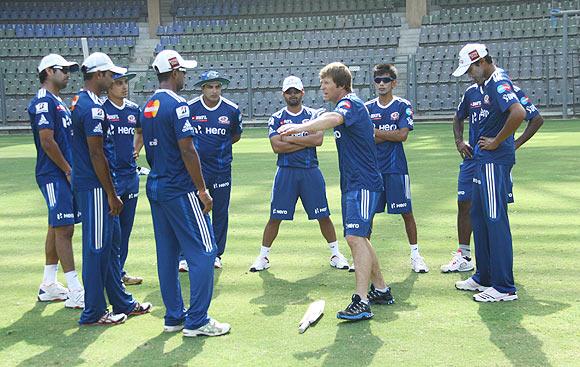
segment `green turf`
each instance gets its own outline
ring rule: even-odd
[[[134,365],[157,366],[280,366],[295,365],[354,366],[358,365],[405,366],[521,366],[578,366],[579,352],[578,242],[580,235],[580,121],[548,121],[536,136],[518,152],[518,162],[514,170],[516,203],[510,207],[515,257],[515,274],[520,301],[502,304],[476,304],[469,294],[454,290],[453,282],[468,275],[443,275],[437,270],[455,248],[456,179],[459,157],[455,151],[450,124],[418,124],[406,145],[412,183],[413,202],[421,250],[432,270],[429,274],[415,275],[408,267],[408,251],[401,217],[381,215],[375,219],[374,243],[387,281],[391,283],[396,302],[393,306],[374,306],[375,318],[369,322],[343,323],[334,318],[336,311],[346,306],[354,285],[353,275],[329,268],[328,251],[316,223],[307,221],[299,204],[295,222],[284,223],[271,254],[272,269],[258,274],[246,271],[258,252],[263,228],[268,218],[270,190],[276,161],[263,130],[248,130],[234,150],[235,157],[229,240],[223,270],[217,272],[211,316],[232,324],[232,334],[218,338],[183,339],[179,334],[162,334],[163,310],[156,273],[156,261],[150,213],[145,194],[140,199],[127,267],[131,274],[144,276],[144,285],[129,288],[139,300],[153,302],[155,308],[152,314],[131,319],[124,325],[113,327],[77,327],[78,311],[64,309],[62,304],[42,304],[35,302],[37,287],[42,278],[46,207],[34,180],[34,149],[31,136],[0,137],[0,282],[2,303],[0,317],[0,366],[45,366],[129,366]],[[327,181],[329,201],[337,232],[341,232],[337,161],[334,142],[328,135],[318,155]],[[311,300],[326,299],[326,314],[316,326],[299,336],[297,324]],[[74,240],[77,265],[80,270],[80,226]],[[340,240],[341,250],[348,252],[345,240]],[[181,278],[187,289],[187,277]]]

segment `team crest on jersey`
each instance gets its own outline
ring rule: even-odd
[[[508,83],[503,83],[497,86],[497,92],[501,94],[507,92],[511,91],[512,88],[511,87]]]
[[[391,120],[395,121],[398,120],[400,116],[399,117],[399,112],[392,112],[390,116]]]
[[[485,95],[483,99],[483,103],[486,104],[490,104],[490,99],[489,95]]]
[[[36,107],[36,114],[45,113],[49,113],[48,102],[42,102],[37,104],[36,103],[35,109]]]
[[[480,108],[481,106],[481,101],[474,101],[470,103],[470,107],[473,108]]]
[[[190,116],[189,108],[186,104],[185,106],[180,106],[176,108],[176,112],[177,116],[178,119],[182,119]]]
[[[104,121],[105,117],[105,114],[103,109],[101,108],[92,108],[91,110],[92,114],[92,118],[95,119]]]
[[[221,124],[230,124],[229,118],[226,116],[221,116],[218,118],[218,122]]]
[[[146,106],[145,105],[144,113],[143,113],[145,118],[152,118],[156,117],[158,110],[160,106],[160,101],[158,100],[153,100],[148,102]]]
[[[526,96],[525,96],[520,99],[520,103],[525,106],[526,105],[529,103],[529,98]]]
[[[128,115],[127,118],[128,122],[134,124],[136,123],[136,117],[133,115]]]
[[[79,99],[79,95],[75,95],[72,100],[71,103],[70,110],[73,111]]]
[[[117,114],[111,115],[107,114],[107,120],[111,122],[119,122],[120,120],[119,116]]]
[[[197,115],[199,116],[194,116],[193,119],[195,122],[207,122],[208,120],[207,116],[205,115]]]

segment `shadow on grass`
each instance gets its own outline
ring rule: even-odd
[[[481,303],[478,313],[490,332],[490,341],[494,343],[510,361],[513,366],[551,366],[546,354],[542,351],[542,342],[522,326],[523,316],[546,316],[561,311],[571,305],[554,301],[536,300],[528,295],[522,286],[518,284],[518,300],[514,302],[489,304]]]

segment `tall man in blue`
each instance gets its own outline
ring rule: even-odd
[[[141,121],[147,160],[151,168],[147,181],[147,194],[150,203],[156,243],[158,274],[162,297],[166,308],[164,332],[183,331],[183,336],[218,336],[229,332],[231,325],[218,322],[207,315],[213,292],[214,263],[217,249],[208,212],[212,209],[212,198],[205,184],[198,155],[193,142],[194,130],[190,121],[190,111],[185,99],[176,94],[183,88],[186,70],[198,64],[192,60],[184,60],[175,50],[164,50],[157,55],[152,65],[157,74],[160,88],[146,101]],[[184,256],[189,266],[190,290],[190,307],[185,310],[178,274],[178,259],[181,252]]]
[[[108,89],[113,81],[113,74],[126,74],[126,69],[115,66],[109,57],[104,53],[96,52],[86,58],[81,68],[84,80],[84,88],[78,95],[72,111],[73,142],[73,171],[72,180],[74,193],[82,215],[83,265],[83,282],[85,286],[85,306],[79,322],[82,325],[114,325],[122,323],[130,316],[148,313],[153,306],[149,303],[139,304],[124,288],[121,282],[121,272],[119,259],[120,229],[118,216],[122,209],[123,204],[115,189],[109,163],[114,160],[114,151],[111,145],[106,142],[108,130],[110,126],[99,95]],[[108,312],[104,291],[113,307],[113,312]]]
[[[273,151],[278,154],[277,169],[272,190],[270,213],[270,218],[264,230],[260,253],[250,268],[251,272],[261,271],[270,267],[269,256],[270,249],[277,235],[282,220],[293,220],[297,199],[300,197],[309,219],[318,219],[320,229],[327,242],[331,252],[330,265],[338,269],[349,269],[349,264],[345,257],[340,253],[333,223],[331,219],[326,196],[326,187],[323,175],[318,166],[316,147],[322,145],[324,137],[322,130],[311,135],[305,132],[294,136],[280,136],[276,130],[281,126],[287,124],[302,124],[316,117],[321,111],[303,106],[302,101],[304,94],[303,82],[297,76],[288,76],[283,82],[282,93],[287,106],[272,115],[269,121],[269,138]]]
[[[60,97],[60,91],[67,86],[70,72],[79,70],[77,62],[69,62],[59,55],[51,53],[42,59],[38,68],[40,82],[42,86],[29,104],[28,110],[37,153],[36,172],[36,180],[48,206],[48,228],[45,247],[45,267],[43,281],[39,288],[38,301],[65,301],[65,308],[84,308],[84,289],[80,283],[75,269],[72,242],[74,224],[80,222],[70,183],[72,167],[71,134],[71,114]],[[59,259],[67,280],[68,289],[57,281],[57,273]]]
[[[123,203],[123,208],[119,215],[119,219],[121,231],[120,256],[120,264],[122,276],[122,280],[125,285],[133,285],[142,284],[143,278],[129,275],[125,270],[125,264],[128,254],[129,240],[133,226],[139,191],[139,179],[134,152],[134,143],[136,132],[140,127],[140,109],[138,105],[126,99],[128,95],[128,81],[135,77],[134,73],[114,74],[113,82],[107,91],[107,98],[103,105],[110,127],[109,132],[113,135],[107,141],[111,143],[115,154],[110,164],[115,177],[115,188]]]
[[[325,113],[317,118],[302,124],[286,124],[277,129],[280,135],[287,136],[304,132],[314,132],[334,128],[334,132],[338,153],[342,199],[342,211],[344,234],[351,251],[355,265],[356,291],[346,309],[337,313],[337,318],[354,321],[372,318],[370,303],[390,304],[394,302],[392,295],[382,276],[380,264],[373,247],[368,238],[371,233],[371,225],[380,194],[383,190],[382,178],[379,170],[374,139],[374,127],[364,103],[352,92],[352,75],[344,64],[336,62],[326,65],[320,72],[321,88],[324,100],[337,104],[334,111]],[[367,294],[370,282],[371,288]]]
[[[393,95],[393,90],[397,85],[397,71],[393,64],[379,64],[374,67],[374,79],[375,87],[379,96],[372,100],[365,103],[375,128],[375,140],[380,170],[383,178],[384,190],[380,197],[377,212],[386,212],[392,214],[400,214],[403,218],[411,252],[410,257],[411,269],[418,273],[427,273],[429,269],[419,251],[416,224],[412,209],[410,182],[406,157],[404,151],[403,144],[407,139],[409,133],[413,128],[413,110],[409,101],[400,97]]]
[[[218,249],[214,265],[215,268],[222,268],[221,258],[224,253],[227,239],[229,206],[230,200],[232,179],[231,174],[232,152],[232,145],[240,140],[242,132],[242,114],[237,104],[222,96],[222,87],[229,85],[229,80],[220,76],[217,71],[210,70],[202,73],[199,81],[194,85],[201,88],[202,94],[188,102],[194,130],[194,144],[199,156],[202,166],[202,170],[206,185],[213,199],[212,220],[213,229]]]
[[[476,162],[473,184],[471,215],[475,245],[477,270],[473,276],[464,281],[457,282],[455,287],[462,290],[481,291],[473,296],[476,302],[492,302],[516,300],[517,296],[513,275],[513,260],[512,239],[508,216],[508,196],[511,187],[510,178],[511,169],[515,162],[515,147],[513,135],[526,116],[526,112],[513,90],[513,85],[506,72],[495,67],[486,47],[481,44],[466,44],[459,53],[459,66],[453,73],[454,77],[459,77],[467,72],[474,82],[481,86],[483,95],[478,126],[478,141],[474,149],[474,158]]]
[[[456,251],[452,253],[452,258],[448,263],[441,266],[441,271],[444,273],[472,271],[474,267],[471,255],[470,242],[472,230],[471,222],[469,213],[471,206],[473,179],[476,163],[473,157],[473,151],[478,139],[478,124],[483,96],[483,89],[475,83],[466,89],[458,106],[453,121],[453,130],[456,147],[463,160],[460,165],[458,179],[458,208],[457,219],[458,247]],[[537,132],[543,124],[544,120],[537,108],[530,100],[523,90],[514,84],[514,90],[520,102],[527,112],[525,120],[529,122],[524,131],[515,141],[515,149],[517,150]],[[469,119],[469,137],[467,142],[463,136],[465,119]],[[508,202],[513,202],[514,198],[512,190],[510,190]]]

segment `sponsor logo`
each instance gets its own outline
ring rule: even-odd
[[[484,104],[490,104],[490,99],[489,95],[485,95],[483,101]]]
[[[146,106],[145,105],[144,113],[143,113],[145,118],[152,118],[156,117],[158,110],[160,106],[160,101],[158,100],[153,100],[148,102]]]
[[[392,114],[391,112],[390,118],[391,116],[391,120],[395,121],[399,119],[400,115],[399,117],[399,112],[393,112]]]
[[[140,195],[137,193],[129,193],[128,198],[129,199],[137,198]]]
[[[102,124],[100,123],[98,123],[93,130],[93,133],[98,133],[102,134],[103,133]]]
[[[411,108],[409,106],[405,111],[406,115],[408,116],[412,116],[413,114],[413,112]]]
[[[182,128],[182,132],[193,131],[193,128],[190,122],[188,121],[186,121],[183,126]]]
[[[511,87],[508,83],[503,83],[499,85],[498,85],[496,89],[497,89],[497,92],[501,94],[507,92],[511,91],[512,88]]]
[[[72,120],[70,116],[70,115],[66,114],[65,117],[62,118],[62,122],[63,126],[65,129],[69,128],[72,124]],[[71,133],[72,135],[72,131],[71,129]]]
[[[193,119],[194,120],[197,122],[207,122],[208,120],[207,116],[205,115],[200,115],[198,116],[194,116]]]
[[[532,113],[537,111],[537,107],[536,109],[535,105],[531,104],[525,107],[525,108],[527,112],[531,114]]]
[[[392,203],[391,205],[391,209],[399,208],[403,208],[407,207],[407,203]]]
[[[338,107],[337,112],[343,115],[346,115],[348,111],[347,109],[343,108],[339,108]]]
[[[472,50],[468,55],[470,59],[472,62],[480,58],[480,56],[477,51],[478,50]]]
[[[346,100],[344,101],[339,105],[342,107],[346,107],[344,108],[350,109],[352,106],[350,102],[351,101]]]
[[[474,101],[470,103],[470,107],[473,108],[480,108],[482,103],[480,102],[482,101]]]
[[[475,183],[479,185],[481,185],[481,180],[477,179],[478,178],[473,178],[473,183]]]
[[[119,122],[120,120],[119,116],[117,114],[111,115],[107,114],[107,120],[111,122]]]
[[[177,116],[178,119],[182,119],[190,116],[189,108],[186,104],[185,106],[180,106],[176,108],[176,112]]]
[[[230,124],[229,118],[226,116],[221,116],[218,118],[218,122],[221,124]]]
[[[328,208],[326,207],[322,207],[324,208],[315,208],[314,213],[315,211],[315,215],[316,214],[324,213],[328,211]]]
[[[36,107],[36,114],[45,113],[46,113],[49,111],[48,102],[42,102],[37,104],[36,103],[35,109]]]
[[[42,114],[38,122],[38,126],[45,125],[49,125],[49,123],[47,119],[45,118],[44,114]]]
[[[505,102],[508,102],[514,99],[518,100],[517,99],[517,96],[513,93],[507,93],[509,94],[505,94],[501,97],[503,98]]]
[[[205,129],[205,134],[214,135],[226,135],[226,130],[225,128],[207,127]]]
[[[288,214],[288,211],[286,210],[277,209],[273,209],[272,212],[272,214]]]
[[[347,229],[356,229],[360,228],[360,225],[357,223],[347,223],[346,226]]]
[[[378,126],[378,130],[386,131],[397,130],[397,128],[398,128],[396,124],[383,124],[385,125],[380,125]]]
[[[489,110],[483,109],[483,107],[480,111],[479,115],[479,119],[480,121],[485,118],[489,116]]]
[[[334,131],[333,136],[334,134],[335,139],[340,139],[341,137],[341,132],[339,131]]]
[[[135,115],[128,115],[127,118],[128,122],[134,124],[136,123],[136,119]]]
[[[121,126],[117,127],[117,133],[123,135],[135,135],[135,128],[133,127],[124,126]]]
[[[66,219],[74,219],[74,213],[57,213],[56,218],[57,216],[57,220]]]
[[[105,117],[105,113],[103,109],[101,108],[92,108],[91,110],[92,114],[92,118],[95,120],[99,120],[104,121]]]
[[[173,58],[168,59],[168,61],[172,69],[175,69],[179,67],[180,65],[178,59],[175,57],[171,57]]]
[[[370,116],[372,120],[380,120],[382,117],[381,113],[373,113],[375,114],[371,114]]]
[[[465,191],[458,191],[457,194],[460,195],[465,195]]]
[[[58,111],[65,112],[67,112],[67,110],[66,106],[63,105],[59,103],[56,107]]]
[[[526,105],[529,103],[529,98],[526,96],[525,96],[520,99],[520,103],[525,106]]]
[[[151,146],[157,146],[158,144],[158,142],[156,138],[148,142],[148,145]]]
[[[214,189],[229,187],[230,186],[230,182],[224,182],[222,183],[214,183],[213,186]]]
[[[72,100],[71,103],[70,110],[73,111],[79,99],[79,95],[75,95]]]

